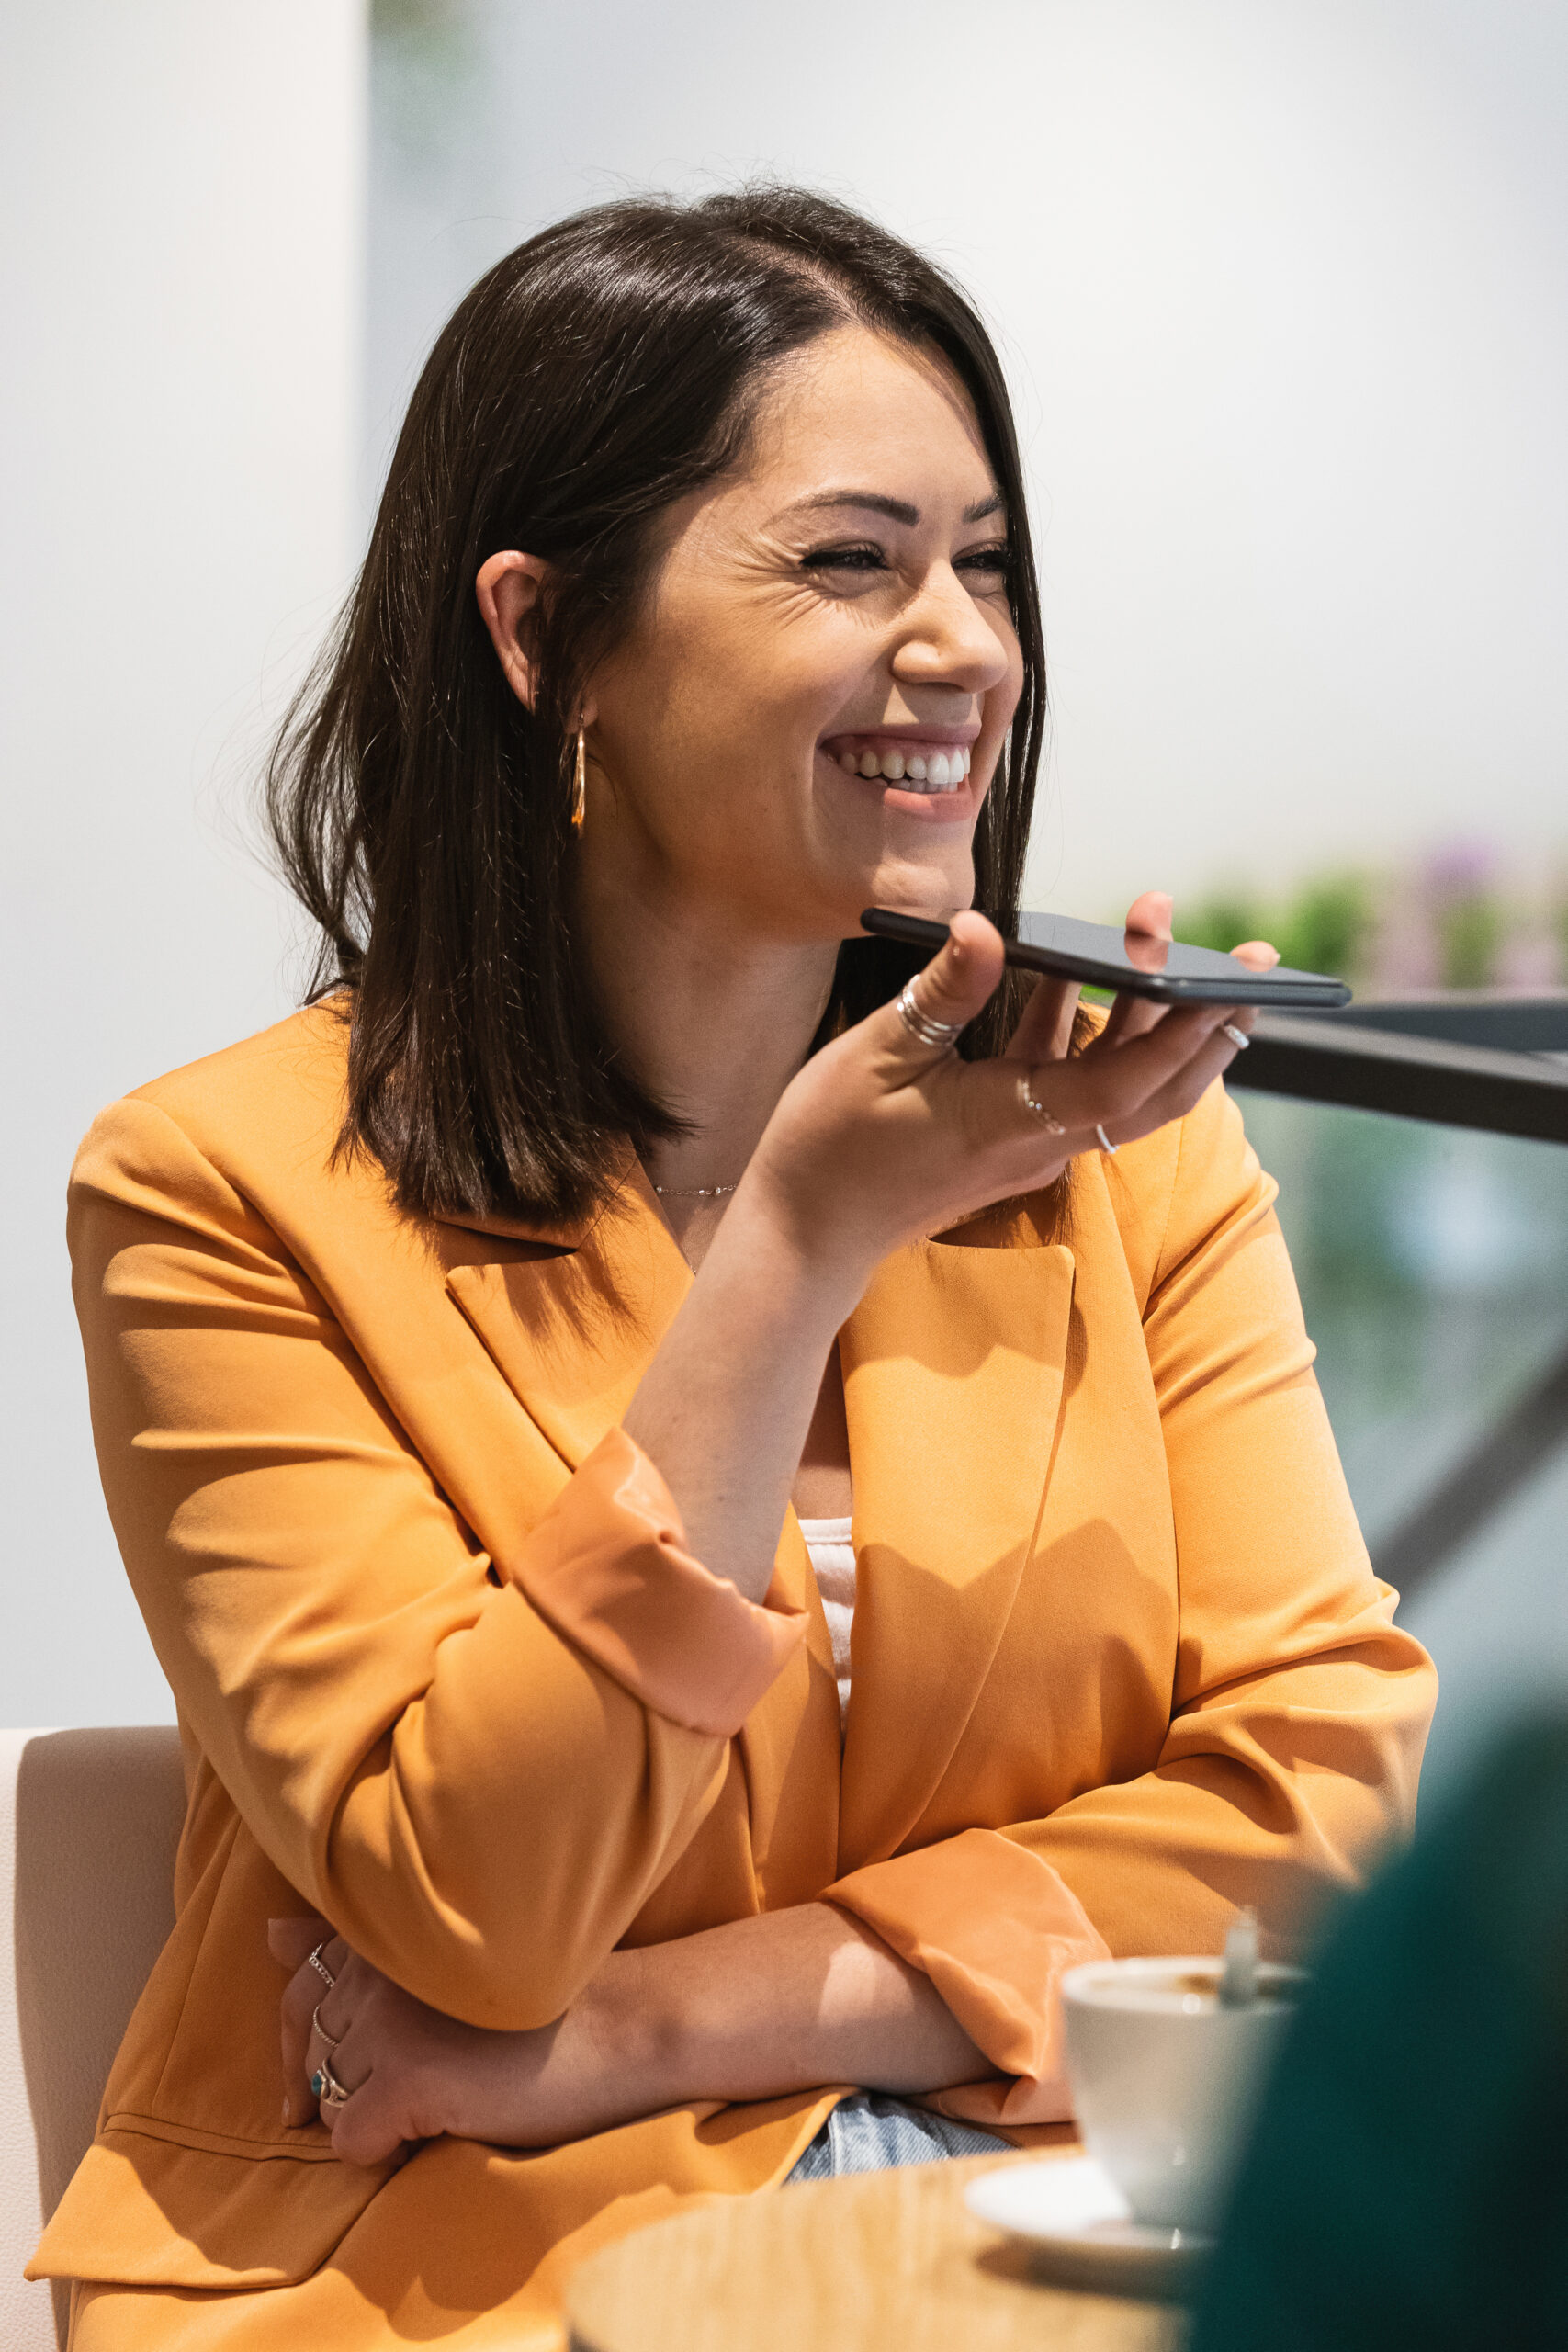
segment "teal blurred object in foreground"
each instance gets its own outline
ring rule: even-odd
[[[1568,2346],[1568,1713],[1513,1732],[1419,1833],[1414,1848],[1338,1915],[1316,1960],[1314,1978],[1271,2082],[1194,2323],[1189,2352],[1528,2352]]]

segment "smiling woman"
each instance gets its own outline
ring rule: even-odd
[[[130,1573],[181,1708],[191,1792],[175,1929],[115,2064],[98,2138],[46,2233],[37,2267],[76,2279],[74,2352],[559,2345],[559,2283],[576,2253],[682,2198],[1038,2136],[1067,2120],[1057,1985],[1066,1966],[1110,1952],[1214,1950],[1245,1903],[1283,1950],[1409,1813],[1432,1678],[1367,1566],[1329,1439],[1271,1197],[1220,1083],[1250,1016],[1122,1000],[1100,1022],[1054,981],[1023,993],[985,915],[1015,910],[1043,721],[1041,634],[1015,438],[995,352],[963,295],[897,239],[800,190],[627,204],[567,220],[507,257],[459,307],[414,393],[360,583],[273,763],[270,801],[282,858],[324,942],[314,1001],[290,1021],[113,1105],[85,1142],[73,1183],[72,1241],[103,1476]],[[951,919],[932,963],[858,932],[874,900]],[[1170,902],[1150,893],[1129,923],[1167,933]]]
[[[346,1136],[381,1159],[408,1208],[574,1214],[603,1194],[626,1149],[679,1136],[681,1118],[615,1032],[582,889],[616,889],[626,860],[687,896],[709,874],[706,915],[730,935],[746,910],[787,904],[786,928],[836,943],[823,1034],[870,1012],[914,967],[905,951],[858,936],[859,888],[932,906],[1017,907],[1043,721],[1043,650],[1016,435],[996,353],[967,300],[920,256],[863,220],[796,190],[717,198],[690,209],[632,201],[558,224],[501,262],[468,295],[432,352],[398,443],[360,587],[278,747],[269,797],[286,872],[323,935],[318,985],[355,985]],[[912,793],[854,797],[813,764],[818,749],[973,741],[986,718],[983,783],[945,813],[964,833],[909,858],[888,815],[932,816]],[[978,1017],[971,1051],[996,1052],[1022,1001],[1010,974]],[[915,593],[917,626],[897,684],[877,670]],[[919,622],[923,600],[963,638],[956,672]],[[570,822],[580,730],[588,785],[581,842]]]

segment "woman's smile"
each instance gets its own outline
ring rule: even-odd
[[[878,786],[876,797],[889,814],[907,814],[927,823],[973,825],[985,794],[984,779],[971,777],[971,747],[979,731],[977,723],[964,728],[898,727],[829,735],[818,746],[818,756],[852,780],[852,791]]]

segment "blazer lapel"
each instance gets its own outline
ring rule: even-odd
[[[989,1670],[1037,1532],[1058,1423],[1074,1276],[1073,1254],[1064,1246],[994,1248],[924,1242],[885,1263],[840,1337],[854,1489],[854,1537],[858,1566],[851,1694],[840,1801],[839,1873],[892,1855],[916,1826],[941,1781]]]
[[[619,1424],[658,1345],[691,1285],[691,1272],[664,1221],[635,1179],[621,1189],[578,1248],[559,1255],[454,1265],[446,1285],[511,1388],[569,1470],[575,1469],[613,1426]]]

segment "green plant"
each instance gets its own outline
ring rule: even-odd
[[[1191,910],[1179,906],[1175,926],[1178,935],[1188,944],[1226,952],[1249,938],[1270,935],[1264,927],[1268,920],[1258,900],[1237,890],[1220,893]]]
[[[1276,915],[1274,931],[1266,933],[1280,950],[1282,963],[1297,968],[1324,972],[1343,978],[1355,978],[1365,967],[1374,922],[1371,892],[1362,876],[1346,875],[1324,877],[1306,886]]]
[[[1321,877],[1305,885],[1282,905],[1272,905],[1234,886],[1190,910],[1179,910],[1176,928],[1183,941],[1227,952],[1248,938],[1267,938],[1279,948],[1285,965],[1354,979],[1364,968],[1371,944],[1374,916],[1372,891],[1365,879],[1353,874]]]
[[[1475,889],[1455,897],[1437,910],[1436,924],[1440,947],[1442,985],[1452,989],[1483,988],[1493,981],[1505,931],[1504,912],[1498,899],[1489,892]]]

